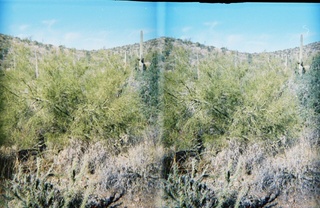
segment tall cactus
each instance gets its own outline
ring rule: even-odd
[[[16,67],[16,62],[15,55],[13,55],[13,68],[15,71]]]
[[[299,60],[300,66],[302,62],[302,57],[303,53],[302,55],[303,45],[303,36],[301,33],[300,40],[300,47]]]
[[[300,45],[299,60],[299,71],[300,75],[304,74],[305,73],[305,69],[303,63],[303,34],[301,34],[300,39]]]
[[[140,61],[143,57],[143,32],[141,29],[140,34],[140,57],[139,55]]]
[[[73,58],[73,66],[75,66],[76,62],[76,57],[74,49],[72,52]]]
[[[140,36],[140,53],[139,62],[140,70],[143,71],[143,32],[141,29]]]
[[[288,65],[288,54],[286,52],[285,57],[285,71],[287,71]]]
[[[34,52],[35,56],[35,77],[38,78],[39,76],[38,64],[37,59],[37,55],[36,51]]]
[[[197,78],[199,79],[200,78],[200,74],[199,63],[199,52],[197,52]]]
[[[234,56],[234,66],[236,69],[238,65],[237,61],[238,63],[238,51],[237,51]]]

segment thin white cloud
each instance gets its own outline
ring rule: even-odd
[[[249,36],[241,34],[234,34],[232,35],[228,35],[226,39],[226,47],[233,50],[238,50],[242,52],[263,52],[264,50],[268,50],[268,51],[272,50],[273,44],[272,46],[270,38],[272,36],[268,34],[261,34]]]
[[[110,35],[112,35],[112,32],[104,30],[100,31],[92,32],[89,33],[83,34],[81,34],[81,37],[85,37],[80,41],[76,41],[77,45],[76,45],[71,46],[79,49],[92,50],[114,47],[112,45],[114,41],[110,40]]]
[[[178,37],[182,40],[186,40],[190,38],[188,37],[183,35],[183,36]]]
[[[315,32],[308,30],[301,30],[301,32],[299,33],[291,33],[287,35],[288,39],[292,41],[300,41],[300,36],[303,35],[303,39],[306,40],[309,38],[310,38],[317,35]]]
[[[270,43],[263,41],[255,40],[249,41],[247,40],[242,47],[241,51],[246,52],[262,52],[266,50],[268,51],[272,51],[272,49],[270,49]]]
[[[28,38],[29,39],[30,37],[31,41],[33,39],[32,35],[23,33],[19,33],[21,34],[17,34],[17,38],[18,37],[22,39]]]
[[[303,28],[305,31],[306,36],[308,36],[310,31],[308,27],[306,26],[308,25],[304,25]]]
[[[237,34],[230,34],[232,35],[228,35],[226,39],[226,44],[231,47],[234,45],[237,45],[244,41],[244,39],[243,35]]]
[[[257,39],[263,41],[267,41],[271,39],[269,38],[273,37],[269,34],[261,34],[257,36]]]
[[[210,28],[211,29],[215,28],[219,23],[218,21],[213,21],[209,22],[205,22],[202,24]]]
[[[107,48],[109,44],[107,40],[101,38],[97,38],[89,37],[84,40],[77,45],[76,48],[80,49],[91,50],[97,49],[101,49],[105,47]]]
[[[231,50],[237,50],[243,52],[261,52],[265,50],[270,50],[270,47],[272,47],[270,43],[271,36],[267,34],[261,34],[250,36],[248,36],[244,34],[230,34],[220,31],[207,30],[209,29],[196,33],[195,40],[201,43],[206,43],[206,45],[211,45],[219,48],[224,47],[225,47]]]
[[[187,26],[182,28],[182,32],[185,33],[189,32],[192,28],[193,27]]]
[[[123,32],[123,34],[127,34],[127,38],[135,37],[139,37],[140,39],[140,32],[143,31],[143,34],[144,36],[154,32],[154,29],[144,28],[141,29],[127,30]]]
[[[266,50],[268,51],[272,51],[275,50],[274,45],[272,41],[272,36],[269,34],[258,34],[260,35],[255,35],[250,37],[246,37],[242,44],[238,44],[237,48],[243,48],[240,50],[247,52],[262,52]]]
[[[51,29],[51,27],[58,21],[56,19],[52,19],[50,20],[43,20],[42,23],[43,24],[49,29]]]
[[[81,34],[76,32],[69,32],[64,35],[64,39],[66,42],[70,42],[78,40],[81,36]]]
[[[18,27],[20,31],[24,31],[30,27],[30,25],[24,24],[22,25],[21,25]]]
[[[194,30],[193,33],[194,31],[193,35],[189,34],[187,35],[191,36],[192,40],[196,41],[200,43],[217,47],[223,47],[221,46],[225,45],[225,40],[223,40],[225,36],[224,37],[225,34],[220,31],[216,29],[216,26],[220,24],[218,21],[211,21],[209,22],[203,22],[202,24],[204,27],[200,30]]]

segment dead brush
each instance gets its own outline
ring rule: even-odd
[[[15,164],[16,160],[16,156],[14,148],[9,148],[1,147],[0,152],[0,180],[11,178],[14,171]]]
[[[68,146],[58,152],[56,151],[49,152],[48,150],[37,156],[34,161],[32,157],[18,164],[18,170],[14,175],[14,180],[8,180],[5,186],[6,205],[10,207],[21,207],[25,206],[38,207],[98,207],[117,206],[121,204],[136,204],[136,206],[147,205],[153,206],[159,195],[161,189],[160,170],[162,150],[160,146],[154,145],[152,141],[138,144],[124,152],[116,155],[109,152],[103,141],[93,142],[89,143],[76,140],[72,140]]]
[[[215,207],[218,201],[216,196],[212,189],[209,188],[204,181],[207,176],[206,169],[202,170],[202,172],[196,169],[195,160],[192,163],[192,171],[185,174],[181,174],[177,163],[173,164],[171,172],[168,176],[167,180],[164,183],[164,198],[166,202],[169,207]]]
[[[208,151],[203,154],[203,160],[207,161],[208,165],[207,173],[210,177],[206,178],[205,182],[209,188],[215,191],[218,202],[218,207],[230,206],[235,207],[260,207],[264,206],[299,207],[317,207],[319,203],[319,172],[319,148],[313,145],[312,140],[303,137],[280,151],[277,151],[281,148],[277,148],[273,151],[272,143],[257,143],[245,145],[236,141],[229,141],[229,147],[224,149],[216,155]]]

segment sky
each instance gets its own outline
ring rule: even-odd
[[[186,3],[152,2],[92,0],[88,1],[82,0],[0,0],[0,33],[22,38],[26,38],[47,44],[62,45],[71,48],[90,50],[116,47],[140,42],[140,30],[144,31],[144,41],[165,36],[186,40],[220,48],[225,47],[231,50],[237,50],[243,52],[259,52],[280,50],[300,46],[300,34],[304,35],[304,44],[320,41],[320,3],[233,3],[229,4],[209,3]]]

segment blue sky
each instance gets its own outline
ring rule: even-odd
[[[299,46],[300,34],[304,34],[304,44],[320,41],[320,3],[248,3],[226,4],[184,3],[116,1],[81,0],[0,0],[0,33],[34,40],[55,45],[63,45],[67,47],[88,50],[114,47],[139,42],[140,30],[144,30],[144,39],[147,40],[163,36],[173,37],[209,45],[247,52],[253,52],[272,51]]]

